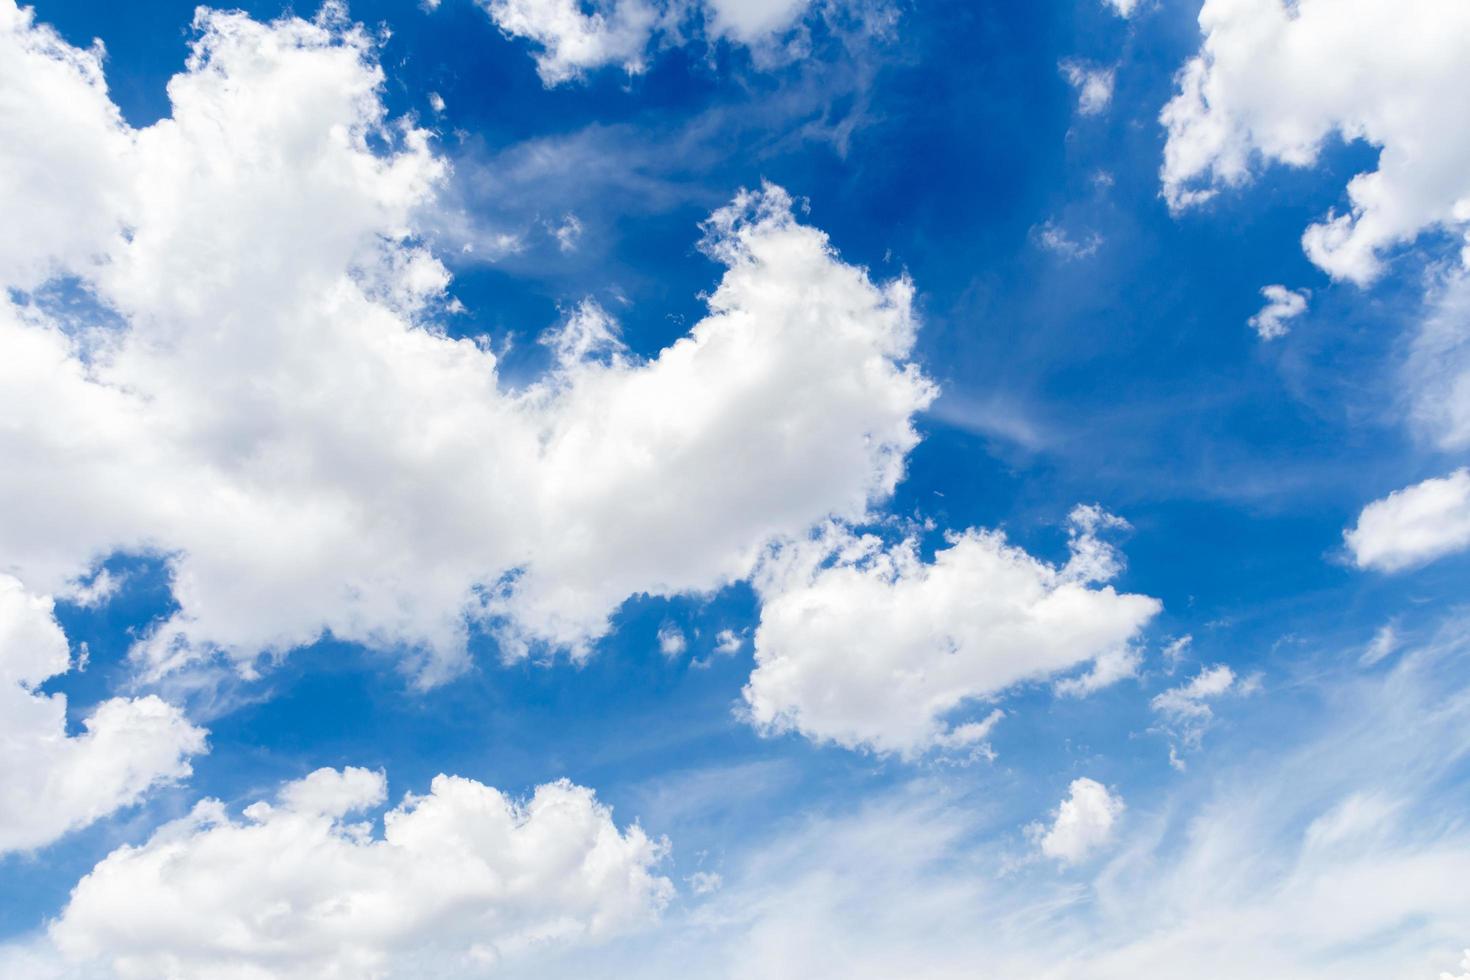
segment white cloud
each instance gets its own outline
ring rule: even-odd
[[[1470,275],[1459,271],[1429,290],[1429,310],[1418,329],[1403,369],[1403,386],[1409,397],[1411,416],[1418,429],[1429,436],[1442,450],[1461,450],[1470,446]]]
[[[479,0],[501,31],[510,36],[529,40],[540,48],[534,55],[539,75],[548,87],[582,76],[587,70],[618,64],[630,74],[640,73],[644,66],[643,57],[660,14],[654,5],[643,0],[599,0],[586,10],[581,0]]]
[[[527,950],[609,937],[652,920],[672,895],[672,883],[652,872],[667,848],[634,825],[621,832],[591,791],[564,781],[542,785],[523,803],[470,779],[438,775],[426,796],[410,795],[384,815],[380,838],[369,820],[349,820],[384,801],[387,783],[380,772],[322,769],[281,788],[275,804],[256,802],[235,820],[218,800],[204,800],[184,819],[162,827],[143,845],[119,847],[83,878],[48,932],[70,962],[109,965],[120,977],[307,978],[480,973]]]
[[[719,873],[698,871],[690,875],[688,879],[692,892],[696,895],[709,895],[719,890],[723,883],[722,877]]]
[[[1015,851],[1012,827],[1023,814],[990,784],[969,788],[929,775],[855,801],[844,794],[807,806],[804,818],[722,856],[723,889],[688,913],[670,915],[663,930],[513,975],[548,980],[589,976],[688,977],[691,961],[711,975],[786,980],[836,976],[856,980],[1014,978],[1086,980],[1291,978],[1295,980],[1427,980],[1459,964],[1470,919],[1470,838],[1459,780],[1470,749],[1470,703],[1466,686],[1470,633],[1461,630],[1436,650],[1411,649],[1389,670],[1365,675],[1339,651],[1302,672],[1298,695],[1260,703],[1259,731],[1241,736],[1209,771],[1134,790],[1102,861],[1063,876]]]
[[[1141,651],[1131,645],[1121,645],[1096,656],[1089,670],[1079,676],[1060,679],[1054,685],[1055,692],[1062,696],[1083,697],[1110,686],[1122,680],[1136,676],[1143,660]]]
[[[749,47],[759,54],[798,26],[814,4],[811,0],[594,0],[478,0],[501,31],[510,37],[524,39],[537,46],[533,56],[543,83],[549,87],[584,77],[590,71],[614,64],[632,76],[645,70],[647,50],[656,41],[674,46],[702,36],[710,40],[722,39]]]
[[[55,618],[51,599],[28,594],[15,578],[0,573],[0,853],[37,848],[138,801],[153,787],[190,776],[189,757],[205,750],[205,732],[189,724],[179,710],[154,696],[135,699],[115,698],[99,704],[83,722],[84,732],[68,736],[66,695],[37,693],[37,687],[48,679],[65,673],[71,668],[68,642]]]
[[[1464,972],[1460,974],[1451,974],[1447,972],[1440,973],[1440,980],[1470,980],[1470,949],[1466,949],[1460,967]]]
[[[712,33],[748,45],[756,45],[777,34],[790,28],[799,21],[813,0],[703,0]]]
[[[1162,651],[1167,670],[1171,673],[1176,669],[1193,645],[1193,635],[1186,634],[1170,641]]]
[[[1259,160],[1303,167],[1313,165],[1328,138],[1361,139],[1381,149],[1376,170],[1355,176],[1346,186],[1350,206],[1344,214],[1333,212],[1307,229],[1302,242],[1309,258],[1334,278],[1365,284],[1379,275],[1382,252],[1436,228],[1462,234],[1470,220],[1470,128],[1463,124],[1463,94],[1470,89],[1470,6],[1458,0],[1411,0],[1397,5],[1368,0],[1207,0],[1198,16],[1204,38],[1200,53],[1180,70],[1178,95],[1166,106],[1161,117],[1169,132],[1161,178],[1170,206],[1183,208],[1249,179]]]
[[[1368,646],[1363,652],[1359,662],[1365,666],[1371,666],[1381,661],[1398,649],[1401,642],[1394,624],[1390,623],[1381,627],[1375,634]]]
[[[1032,830],[1042,854],[1066,864],[1076,864],[1113,839],[1115,824],[1125,809],[1124,801],[1100,783],[1089,778],[1078,778],[1070,784],[1068,797],[1060,803],[1050,827],[1036,825]]]
[[[1117,15],[1126,19],[1139,7],[1141,0],[1102,0],[1103,4],[1113,10]]]
[[[695,669],[707,669],[712,665],[716,657],[727,657],[732,656],[739,652],[744,646],[744,638],[743,633],[738,633],[732,629],[724,629],[717,633],[712,651],[704,657],[697,657],[692,660],[690,666]]]
[[[428,96],[428,101],[433,111],[437,114],[441,114],[445,111],[446,105],[445,101],[441,95],[437,92],[430,92]]]
[[[930,563],[922,560],[913,539],[886,548],[877,538],[830,527],[822,537],[779,549],[756,582],[763,604],[755,642],[756,667],[743,693],[753,723],[767,732],[796,731],[814,740],[911,756],[956,740],[944,717],[967,702],[993,696],[1022,681],[1047,678],[1091,661],[1099,665],[1128,645],[1161,607],[1157,599],[1116,592],[1111,586],[1089,587],[1117,575],[1120,559],[1094,533],[1118,520],[1095,508],[1078,508],[1071,517],[1072,560],[1060,569],[1008,544],[999,531],[972,530],[952,535]]]
[[[1267,302],[1260,311],[1249,319],[1248,323],[1263,340],[1277,339],[1289,332],[1288,321],[1299,317],[1306,311],[1309,294],[1307,290],[1291,290],[1282,285],[1275,284],[1262,287],[1261,294]]]
[[[84,582],[79,580],[70,584],[59,596],[68,602],[84,608],[98,608],[108,603],[127,579],[126,573],[115,576],[105,568],[97,571],[90,581]]]
[[[1358,567],[1394,573],[1470,547],[1470,469],[1462,468],[1444,477],[1430,479],[1395,492],[1364,507],[1355,527],[1344,532],[1344,539]]]
[[[1104,111],[1111,102],[1114,86],[1114,69],[1094,66],[1072,59],[1061,61],[1059,68],[1065,78],[1077,92],[1078,112],[1083,116],[1095,115]]]
[[[1095,231],[1088,232],[1078,240],[1066,228],[1049,219],[1042,224],[1033,228],[1032,235],[1041,247],[1066,259],[1079,259],[1089,257],[1096,253],[1103,243],[1103,237]]]
[[[560,224],[551,227],[550,231],[560,250],[564,253],[575,251],[583,231],[583,225],[575,214],[567,213]]]
[[[1300,696],[1260,701],[1260,733],[1243,733],[1211,770],[1134,790],[1103,861],[1062,876],[1017,852],[1014,827],[1026,811],[991,785],[945,779],[934,771],[856,800],[844,792],[812,799],[798,818],[720,849],[720,890],[666,911],[660,925],[592,946],[539,946],[534,957],[506,957],[494,975],[509,980],[571,980],[588,977],[688,978],[695,962],[702,974],[784,980],[837,976],[859,980],[1044,977],[1050,980],[1135,980],[1139,978],[1346,980],[1418,980],[1458,971],[1470,914],[1470,842],[1458,780],[1470,749],[1470,631],[1461,623],[1430,645],[1410,648],[1387,671],[1364,673],[1338,651],[1302,672]],[[19,944],[0,948],[0,974],[42,979],[60,975],[33,948]],[[483,965],[411,962],[391,976],[484,976]],[[733,802],[728,768],[699,777],[722,787],[719,799]],[[737,789],[770,789],[770,770],[759,766]]]
[[[49,273],[71,273],[111,321],[79,332],[36,299],[1,302],[0,429],[0,553],[31,590],[56,595],[117,550],[166,555],[178,610],[134,650],[153,672],[218,652],[244,669],[325,635],[403,652],[426,684],[458,670],[470,627],[494,630],[507,657],[539,644],[583,655],[627,595],[704,592],[749,575],[766,541],[802,533],[830,516],[856,521],[893,490],[917,436],[910,421],[935,389],[907,359],[917,329],[907,280],[880,283],[840,260],[821,231],[798,224],[781,189],[744,193],[707,222],[704,250],[726,269],[692,332],[647,361],[626,350],[606,313],[585,304],[549,340],[559,359],[548,376],[516,391],[502,386],[487,345],[446,336],[436,323],[449,276],[412,235],[445,172],[425,133],[385,119],[372,39],[330,5],[317,21],[256,22],[243,15],[201,11],[190,67],[168,85],[174,114],[145,130],[128,129],[112,112],[57,112],[49,128],[27,129],[31,105],[103,100],[95,63],[13,13],[1,18],[0,45],[18,93],[0,112],[0,154],[31,153],[35,182],[5,208],[17,227],[42,229],[26,252],[0,250],[0,285],[29,287]],[[48,185],[46,170],[94,159],[97,173]]]
[[[660,651],[666,658],[673,659],[682,655],[687,650],[687,641],[682,631],[671,623],[666,623],[658,629],[657,637]]]
[[[6,215],[6,233],[0,237],[0,276],[8,287],[31,289],[62,270],[89,268],[99,254],[117,245],[122,231],[115,217],[126,190],[115,163],[129,152],[129,143],[118,110],[106,94],[100,44],[86,51],[70,47],[51,28],[33,26],[33,10],[0,1],[0,92],[8,93],[0,108],[0,175],[0,214]]]
[[[1254,679],[1238,680],[1234,672],[1226,665],[1215,665],[1204,669],[1192,680],[1185,684],[1161,692],[1152,699],[1151,707],[1161,718],[1161,730],[1171,738],[1170,761],[1177,768],[1184,769],[1181,750],[1198,749],[1204,733],[1213,719],[1213,710],[1208,702],[1230,692],[1249,693],[1257,683]]]

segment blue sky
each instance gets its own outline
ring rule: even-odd
[[[0,736],[0,974],[45,977],[547,976],[1444,977],[1470,970],[1466,573],[1470,573],[1470,251],[1470,143],[1454,124],[1470,24],[1458,2],[1228,0],[1000,5],[842,0],[363,2],[318,11],[259,2],[196,18],[192,2],[111,5],[38,0],[32,13],[0,3],[0,213],[7,213],[0,373],[0,673],[14,717]],[[1260,326],[1266,286],[1287,297],[1278,330]]]

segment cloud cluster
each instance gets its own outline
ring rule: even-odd
[[[910,418],[933,398],[934,388],[907,359],[917,329],[907,280],[874,283],[863,269],[841,262],[821,231],[797,223],[789,196],[775,187],[743,194],[707,222],[703,249],[726,270],[690,334],[648,360],[626,350],[606,313],[584,305],[550,339],[554,369],[521,391],[502,387],[489,345],[445,333],[447,271],[413,236],[446,171],[424,132],[385,117],[371,38],[331,4],[316,18],[258,23],[242,14],[200,10],[188,67],[168,84],[172,115],[141,131],[126,126],[106,96],[98,51],[79,51],[0,0],[0,59],[17,96],[0,106],[0,153],[19,178],[0,181],[6,211],[22,230],[0,253],[0,283],[14,290],[0,306],[0,408],[9,423],[0,433],[0,548],[11,571],[37,593],[57,594],[114,551],[166,557],[179,609],[134,651],[154,671],[219,652],[244,668],[324,636],[405,652],[428,683],[458,669],[470,628],[492,629],[510,657],[537,645],[584,654],[626,596],[712,590],[749,574],[764,545],[834,517],[854,521],[893,490],[916,436]]]
[[[542,83],[550,87],[583,77],[591,70],[616,65],[632,76],[645,70],[647,50],[659,39],[668,44],[680,43],[688,34],[701,34],[755,48],[765,47],[799,23],[814,0],[595,0],[591,5],[574,0],[478,0],[504,35],[529,41],[536,49],[533,55]]]
[[[51,939],[70,962],[103,964],[121,977],[274,978],[346,978],[480,973],[531,948],[601,939],[651,921],[672,895],[672,883],[653,873],[666,848],[635,825],[621,831],[591,791],[564,781],[541,786],[523,803],[470,779],[438,775],[425,796],[410,795],[383,816],[381,836],[374,835],[372,820],[350,820],[384,801],[387,785],[381,772],[321,769],[280,789],[275,803],[257,802],[235,820],[218,800],[203,800],[187,817],[160,828],[144,845],[119,847],[83,878],[49,931]]]
[[[38,693],[38,685],[71,669],[70,649],[48,598],[28,594],[16,579],[0,573],[0,853],[37,848],[139,800],[151,787],[190,776],[189,757],[205,750],[205,732],[189,723],[179,710],[154,696],[110,699],[97,706],[84,720],[82,733],[68,736],[66,695]]]
[[[1204,38],[1200,51],[1178,74],[1179,91],[1161,113],[1168,135],[1161,177],[1170,206],[1184,208],[1249,179],[1260,161],[1302,167],[1314,164],[1328,139],[1364,140],[1380,149],[1377,169],[1357,175],[1347,184],[1348,208],[1307,228],[1302,243],[1309,258],[1334,278],[1365,284],[1379,275],[1382,252],[1436,228],[1462,234],[1470,221],[1470,128],[1462,124],[1463,93],[1470,88],[1470,62],[1464,54],[1470,39],[1470,8],[1458,0],[1414,0],[1390,6],[1374,0],[1206,0],[1198,18]]]
[[[1160,730],[1170,738],[1170,762],[1175,768],[1184,769],[1181,750],[1197,749],[1214,716],[1210,702],[1229,693],[1248,693],[1257,687],[1258,678],[1240,679],[1229,666],[1218,664],[1201,670],[1190,682],[1166,690],[1155,696],[1150,703],[1152,709],[1160,718]]]
[[[1400,571],[1470,547],[1470,469],[1462,468],[1444,477],[1428,479],[1393,493],[1364,507],[1355,526],[1344,533],[1344,539],[1357,567],[1387,572]]]
[[[967,795],[950,781],[923,777],[855,802],[843,797],[775,835],[761,835],[745,853],[726,854],[722,889],[689,915],[670,917],[663,932],[520,974],[542,980],[600,974],[683,979],[695,957],[715,975],[793,980],[830,976],[876,980],[895,977],[1078,980],[1293,978],[1297,980],[1417,980],[1458,973],[1470,909],[1470,835],[1465,824],[1460,780],[1470,748],[1470,631],[1462,620],[1429,644],[1414,644],[1389,670],[1365,674],[1349,656],[1335,655],[1301,677],[1309,696],[1262,701],[1260,716],[1270,739],[1243,734],[1209,771],[1130,791],[1126,821],[1114,820],[1107,855],[1060,878],[1040,862],[1023,861],[1003,843],[1014,814],[987,784]]]
[[[756,583],[763,603],[755,643],[756,666],[743,693],[752,722],[766,731],[797,731],[812,739],[912,757],[936,746],[955,747],[984,738],[987,723],[950,724],[945,717],[966,703],[993,696],[1023,681],[1045,679],[1092,661],[1098,685],[1125,675],[1130,642],[1162,606],[1152,597],[1119,593],[1105,583],[1122,569],[1117,553],[1097,536],[1098,530],[1121,522],[1093,507],[1078,507],[1071,516],[1071,560],[1062,567],[1051,565],[1008,543],[1000,531],[971,530],[950,535],[947,545],[925,562],[913,538],[887,547],[876,537],[835,528],[776,553]]]

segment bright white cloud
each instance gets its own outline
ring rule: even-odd
[[[178,610],[134,651],[153,670],[220,652],[243,668],[323,636],[406,652],[428,683],[459,668],[470,626],[494,630],[510,657],[538,644],[583,655],[627,595],[703,592],[749,575],[766,541],[798,534],[832,516],[855,521],[893,490],[917,436],[910,421],[935,390],[907,359],[917,329],[907,280],[874,283],[864,270],[841,262],[821,231],[798,224],[781,189],[745,193],[707,222],[704,250],[726,269],[692,332],[648,361],[627,351],[605,311],[584,304],[547,340],[558,358],[548,377],[517,391],[502,387],[488,346],[446,336],[435,323],[449,276],[411,234],[445,173],[424,132],[385,119],[372,39],[329,5],[318,19],[258,23],[241,14],[201,11],[190,66],[169,84],[173,115],[142,131],[127,128],[107,105],[95,56],[75,51],[11,10],[0,39],[16,97],[0,105],[0,160],[23,159],[24,192],[6,206],[19,227],[46,229],[23,251],[0,251],[0,284],[29,289],[50,273],[77,275],[102,324],[79,329],[36,297],[0,303],[0,408],[9,423],[0,433],[0,553],[31,590],[56,595],[116,550],[167,555]],[[32,107],[73,102],[94,110],[53,113],[50,127],[30,128]],[[96,175],[47,184],[47,169],[89,161]]]
[[[84,721],[82,734],[67,735],[67,697],[37,693],[40,683],[71,669],[69,645],[54,616],[52,600],[29,594],[15,578],[0,573],[0,853],[37,848],[140,800],[150,788],[190,776],[189,757],[205,750],[205,732],[189,724],[178,709],[153,696],[135,699],[115,698],[101,703]]]
[[[1394,4],[1364,0],[1206,0],[1198,18],[1204,38],[1200,52],[1179,72],[1179,92],[1160,117],[1169,130],[1162,175],[1164,194],[1173,208],[1185,207],[1249,179],[1259,161],[1310,167],[1329,138],[1361,139],[1381,149],[1376,171],[1356,175],[1347,185],[1348,211],[1330,214],[1307,229],[1302,242],[1309,258],[1333,277],[1366,284],[1379,275],[1382,252],[1436,228],[1462,234],[1470,220],[1470,129],[1463,121],[1464,92],[1470,89],[1470,6],[1458,0],[1415,0]]]
[[[1096,115],[1104,111],[1111,102],[1114,86],[1114,69],[1089,65],[1083,62],[1068,59],[1061,62],[1059,66],[1060,71],[1077,93],[1078,111],[1082,116]]]
[[[1258,334],[1262,340],[1276,339],[1289,332],[1288,321],[1299,317],[1306,311],[1309,293],[1305,290],[1291,290],[1282,285],[1275,284],[1263,287],[1260,292],[1266,303],[1260,311],[1249,319],[1248,323]]]
[[[384,815],[381,837],[368,819],[352,820],[386,799],[386,781],[380,772],[322,769],[281,788],[275,803],[257,802],[235,820],[218,800],[204,800],[184,819],[166,825],[140,846],[118,848],[82,879],[49,933],[68,961],[109,966],[121,977],[309,978],[480,973],[527,950],[604,938],[651,921],[672,895],[672,883],[653,872],[667,848],[634,825],[620,831],[591,791],[564,781],[540,786],[528,801],[516,801],[474,780],[438,775],[426,796],[410,795]]]
[[[1050,677],[1091,661],[1098,665],[1129,645],[1161,606],[1153,597],[1118,593],[1110,586],[1092,587],[1117,575],[1121,560],[1094,532],[1119,521],[1095,508],[1077,508],[1071,519],[1071,561],[1063,567],[1052,566],[1007,543],[1000,531],[971,530],[954,535],[929,563],[921,559],[915,539],[886,548],[878,538],[830,528],[822,537],[778,550],[756,584],[763,604],[755,642],[756,667],[743,693],[752,723],[769,732],[794,730],[814,740],[912,756],[939,745],[954,748],[958,735],[984,736],[984,725],[950,729],[946,716],[964,703],[996,695],[1019,682]]]
[[[1127,18],[1140,6],[1141,0],[1102,0],[1103,4],[1111,9],[1120,17]]]
[[[632,75],[643,72],[648,48],[656,41],[677,45],[702,34],[711,39],[724,39],[760,51],[793,30],[812,7],[814,0],[701,0],[692,3],[679,0],[562,0],[478,0],[503,34],[528,41],[535,46],[534,58],[543,83],[549,87],[577,79],[598,68],[616,64]]]
[[[30,289],[62,271],[91,267],[99,255],[116,246],[122,230],[116,218],[126,190],[115,163],[130,150],[118,110],[106,94],[100,45],[84,51],[67,45],[52,29],[33,25],[34,11],[6,0],[0,3],[0,169],[0,214],[5,214],[6,232],[0,239],[0,276],[8,287]]]
[[[1364,507],[1355,527],[1344,532],[1344,538],[1357,566],[1385,572],[1400,571],[1470,547],[1470,469],[1462,468],[1444,477],[1432,478],[1393,493]]]
[[[1066,864],[1074,864],[1087,857],[1112,839],[1116,823],[1125,809],[1124,801],[1102,784],[1089,778],[1078,778],[1070,784],[1068,797],[1061,802],[1049,827],[1037,825],[1033,831],[1042,854]]]
[[[1254,679],[1239,680],[1227,665],[1215,665],[1200,671],[1194,679],[1185,684],[1164,691],[1152,698],[1151,707],[1160,718],[1160,729],[1171,738],[1170,761],[1176,768],[1184,769],[1181,750],[1198,748],[1205,731],[1213,720],[1213,710],[1209,702],[1231,692],[1248,693],[1257,685]]]
[[[610,65],[620,65],[631,75],[643,71],[643,57],[660,14],[656,6],[643,0],[600,0],[589,8],[579,0],[479,0],[499,28],[508,36],[530,40],[540,49],[534,55],[541,80],[549,87],[581,76],[588,70]]]

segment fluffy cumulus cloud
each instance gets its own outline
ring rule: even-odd
[[[71,670],[69,643],[55,618],[51,599],[29,594],[16,579],[0,573],[0,853],[39,847],[139,800],[152,786],[190,776],[189,757],[204,750],[206,733],[190,724],[178,709],[153,696],[134,699],[116,698],[101,703],[83,720],[81,734],[67,735],[67,699],[63,694],[40,694],[36,689],[43,681]]]
[[[588,10],[580,0],[481,0],[482,5],[499,28],[509,36],[527,39],[537,47],[535,58],[539,75],[547,85],[553,85],[578,77],[588,70],[608,65],[620,65],[632,75],[642,71],[644,54],[659,16],[658,9],[643,0],[616,0],[595,4]]]
[[[528,949],[601,939],[652,920],[670,897],[673,885],[654,871],[666,848],[635,825],[621,831],[591,791],[564,781],[540,786],[528,800],[517,801],[473,780],[440,775],[425,796],[410,795],[384,815],[380,837],[369,819],[353,820],[386,798],[383,774],[349,768],[323,769],[282,787],[274,803],[256,802],[237,820],[216,800],[201,801],[187,817],[165,826],[140,846],[124,846],[106,857],[76,886],[66,907],[50,928],[51,941],[75,964],[99,963],[123,977],[272,978],[343,978],[480,973]]]
[[[1090,855],[1113,838],[1116,823],[1125,809],[1124,801],[1105,786],[1091,778],[1078,778],[1070,784],[1068,797],[1061,802],[1050,825],[1033,825],[1032,832],[1042,854],[1065,864],[1077,863]]]
[[[1462,468],[1444,477],[1429,479],[1391,494],[1364,507],[1355,526],[1344,533],[1345,542],[1358,568],[1390,572],[1400,571],[1470,547],[1470,469]]]
[[[691,3],[680,0],[595,0],[591,4],[575,0],[478,0],[503,34],[530,42],[540,78],[549,87],[583,77],[590,71],[607,66],[619,66],[631,75],[644,71],[647,53],[657,39],[673,45],[700,33],[760,50],[801,22],[814,0],[705,0]]]
[[[1153,597],[1119,593],[1104,583],[1120,572],[1120,558],[1095,532],[1119,521],[1092,507],[1080,507],[1071,518],[1071,561],[1058,568],[1008,543],[1000,531],[970,530],[954,535],[926,562],[913,538],[887,547],[876,537],[838,529],[777,552],[757,583],[763,604],[755,642],[756,667],[743,694],[752,722],[767,732],[796,731],[814,740],[913,756],[935,747],[953,748],[982,739],[996,719],[952,725],[946,717],[966,703],[994,696],[1022,681],[1047,678],[1091,662],[1098,681],[1120,677],[1126,648],[1161,606]]]
[[[1276,284],[1263,287],[1260,293],[1266,302],[1262,309],[1247,321],[1263,340],[1275,339],[1285,335],[1289,330],[1288,322],[1306,312],[1309,293],[1305,290],[1292,290],[1282,285]]]
[[[1470,7],[1459,0],[1412,0],[1394,5],[1368,0],[1206,0],[1198,18],[1204,38],[1200,52],[1179,73],[1179,92],[1161,114],[1168,133],[1162,176],[1164,193],[1173,207],[1185,207],[1211,196],[1219,187],[1243,184],[1262,161],[1311,166],[1329,139],[1364,140],[1381,149],[1376,170],[1355,176],[1347,185],[1348,209],[1329,214],[1306,230],[1302,243],[1310,259],[1333,277],[1365,284],[1379,275],[1382,252],[1436,228],[1462,235],[1470,221],[1470,128],[1463,124],[1464,91],[1470,90]]]
[[[128,128],[106,97],[98,51],[79,51],[0,0],[0,70],[8,73],[0,115],[0,196],[16,233],[0,249],[0,345],[0,456],[0,549],[10,571],[36,593],[58,594],[115,551],[164,556],[179,609],[139,642],[135,654],[153,670],[219,653],[245,668],[323,636],[408,652],[427,683],[458,669],[469,629],[493,630],[510,657],[538,644],[583,654],[627,595],[706,591],[749,575],[766,542],[802,533],[831,516],[853,521],[893,490],[916,436],[910,418],[933,398],[934,388],[908,360],[916,327],[908,281],[873,282],[865,271],[841,261],[822,232],[796,222],[788,195],[774,187],[743,194],[708,220],[703,249],[725,268],[704,318],[682,339],[647,360],[627,350],[606,312],[584,305],[547,339],[556,363],[543,379],[514,391],[501,384],[489,345],[443,332],[448,273],[413,235],[446,171],[424,132],[385,117],[371,38],[331,4],[314,20],[255,21],[242,14],[200,10],[188,67],[168,84],[172,115],[145,129]],[[51,302],[58,288],[79,302]]]

